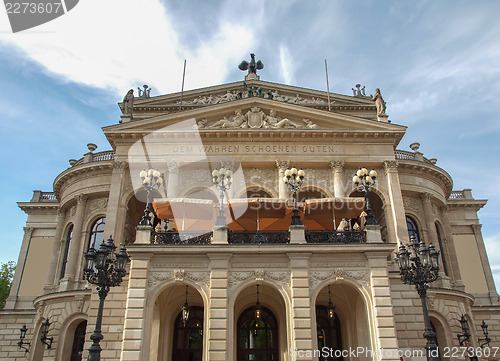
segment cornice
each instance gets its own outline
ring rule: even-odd
[[[37,297],[32,301],[36,309],[38,304],[42,302],[47,303],[54,303],[59,301],[64,298],[82,296],[90,296],[92,292],[92,289],[86,289],[82,290],[78,290],[66,291],[56,292],[45,294]]]
[[[420,172],[428,176],[424,177],[430,180],[434,180],[438,179],[443,186],[443,188],[445,195],[445,199],[449,197],[453,189],[453,181],[450,175],[446,171],[441,168],[434,165],[419,161],[399,159],[398,162],[399,174],[404,173],[405,170],[411,170],[411,173],[413,176],[415,171]]]
[[[487,200],[481,200],[459,199],[447,199],[447,203],[448,207],[453,208],[472,208],[476,211],[480,210],[482,208],[487,204]]]
[[[54,181],[53,185],[55,196],[56,194],[57,199],[61,199],[61,193],[63,186],[67,184],[70,180],[83,175],[89,175],[94,172],[100,171],[97,175],[102,175],[105,173],[101,171],[108,171],[108,170],[112,172],[114,160],[107,160],[109,161],[92,162],[80,164],[67,169],[58,175]]]
[[[60,204],[54,202],[50,203],[36,202],[17,202],[18,205],[20,209],[27,213],[34,210],[56,211],[59,209]]]

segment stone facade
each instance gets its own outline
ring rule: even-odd
[[[35,191],[32,201],[18,204],[28,215],[18,266],[6,308],[0,315],[4,330],[0,332],[0,358],[11,360],[71,360],[78,326],[87,322],[83,359],[87,357],[91,333],[95,326],[99,299],[94,287],[83,280],[83,258],[92,241],[112,236],[116,244],[126,243],[131,260],[127,275],[121,285],[113,288],[106,299],[102,323],[102,358],[106,360],[175,361],[174,353],[179,351],[172,340],[178,336],[178,315],[186,296],[190,306],[203,310],[200,352],[205,360],[240,360],[238,334],[242,316],[255,305],[256,288],[260,290],[260,303],[274,319],[275,352],[279,360],[319,360],[312,351],[319,348],[323,335],[318,324],[321,310],[332,300],[338,322],[335,327],[342,350],[362,348],[375,352],[354,357],[347,355],[344,360],[400,360],[397,351],[423,351],[423,319],[420,300],[413,286],[401,283],[394,253],[399,244],[408,242],[407,216],[413,221],[421,239],[441,250],[441,275],[429,290],[427,304],[440,349],[459,347],[456,334],[461,332],[459,319],[464,314],[470,325],[472,346],[478,346],[483,319],[488,323],[492,347],[500,342],[500,307],[476,212],[487,203],[473,198],[470,190],[453,191],[451,176],[413,147],[413,151],[395,150],[407,129],[378,115],[375,104],[369,97],[332,94],[331,112],[323,92],[248,79],[247,87],[261,89],[262,96],[248,96],[240,82],[185,92],[183,110],[179,111],[180,93],[135,99],[132,110],[121,117],[120,123],[103,129],[113,151],[95,152],[95,146],[54,179],[54,192]],[[276,218],[275,224],[285,224],[284,242],[235,244],[226,228],[211,228],[210,220],[182,211],[166,227],[209,232],[210,244],[188,241],[155,244],[152,227],[137,227],[144,211],[146,197],[137,173],[144,168],[158,168],[166,183],[154,195],[155,201],[198,198],[218,204],[220,197],[212,183],[210,171],[223,165],[234,170],[234,183],[225,196],[230,200],[250,197],[290,200],[291,194],[282,181],[286,169],[294,165],[306,171],[300,202],[313,198],[345,199],[361,196],[351,178],[361,165],[379,172],[369,198],[379,225],[365,228],[364,242],[312,243],[309,233],[314,217],[305,221],[305,227],[288,228],[290,220],[288,213]],[[46,317],[51,321],[49,335],[55,338],[49,350],[39,341],[40,325]],[[31,342],[30,354],[18,350],[19,328],[26,323],[28,330],[26,340]],[[331,221],[333,233],[340,223],[334,218],[315,219],[320,226]],[[270,225],[262,220],[253,231],[253,235]],[[35,259],[44,259],[44,264],[35,264]],[[422,359],[404,356],[404,360]]]

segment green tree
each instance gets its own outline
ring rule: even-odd
[[[4,308],[7,297],[8,297],[11,285],[13,279],[16,266],[15,267],[15,262],[11,261],[6,263],[2,263],[0,266],[0,310]]]

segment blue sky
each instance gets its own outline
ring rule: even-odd
[[[30,201],[34,189],[51,190],[54,177],[68,167],[68,158],[79,158],[87,151],[86,144],[93,141],[102,150],[111,149],[99,128],[118,123],[120,113],[117,104],[128,90],[147,83],[153,88],[152,95],[180,91],[183,61],[187,59],[186,90],[242,80],[244,75],[236,66],[253,51],[266,67],[260,74],[262,80],[325,90],[324,59],[328,61],[331,92],[350,95],[352,86],[358,83],[365,85],[369,94],[379,87],[387,104],[387,112],[392,122],[410,127],[398,149],[409,150],[409,144],[418,140],[425,157],[438,159],[437,165],[448,171],[454,180],[454,189],[472,188],[475,199],[489,199],[488,205],[479,212],[485,240],[496,279],[500,286],[500,231],[497,226],[500,207],[500,196],[495,186],[500,152],[500,102],[496,99],[500,91],[500,2],[496,1],[332,1],[236,1],[84,0],[65,15],[51,22],[20,33],[12,34],[6,13],[0,9],[0,100],[2,135],[0,162],[2,195],[0,221],[1,262],[17,259],[26,216],[16,205],[16,201]]]

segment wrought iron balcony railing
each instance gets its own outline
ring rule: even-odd
[[[366,231],[306,231],[306,242],[309,243],[345,244],[354,243],[366,243]]]
[[[289,231],[261,231],[257,232],[251,231],[228,231],[228,243],[233,244],[281,244],[290,242],[289,237]]]
[[[151,237],[151,243],[154,244],[198,244],[202,245],[211,243],[212,236],[212,232],[201,234],[201,232],[193,233],[193,234],[182,232],[181,233],[172,231],[153,231]]]

